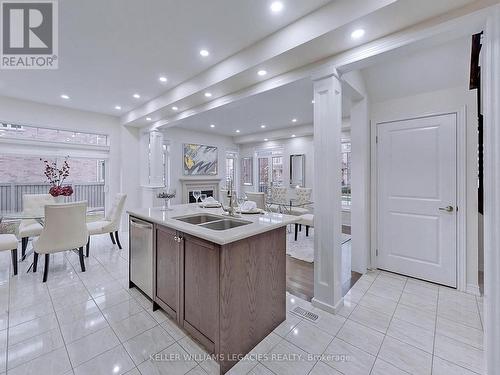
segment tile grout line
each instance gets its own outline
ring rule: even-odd
[[[119,344],[103,352],[80,364],[77,366],[80,366],[101,355],[114,349],[121,345],[129,357],[134,366],[134,368],[138,368],[139,365],[147,361],[147,359],[140,363],[137,366],[124,346],[124,343],[117,334],[115,330],[112,326],[110,321],[106,317],[103,312],[103,309],[96,303],[95,299],[88,290],[87,285],[83,281],[77,273],[79,279],[91,297],[92,300],[96,305],[98,309],[108,324],[109,327],[117,338],[119,342]],[[183,339],[187,336],[185,336],[178,340],[175,340],[161,325],[142,305],[126,288],[121,285],[122,289],[128,294],[130,295],[130,299],[134,300],[140,307],[142,311],[140,311],[125,318],[120,320],[119,322],[144,312],[155,321],[156,325],[150,329],[157,327],[159,327],[168,335],[174,340],[172,343],[155,354],[167,349],[173,345],[178,344],[183,350],[187,352],[183,346],[178,342]],[[92,256],[104,269],[115,281],[119,282],[107,269],[107,267],[97,258]],[[146,330],[126,340],[125,342],[134,338],[147,331]],[[129,300],[120,302],[108,308],[111,308]],[[119,254],[120,257],[128,262],[128,259],[123,258],[122,254]],[[91,335],[82,336],[82,338]],[[200,364],[196,361],[197,365]],[[95,331],[97,332],[101,330]]]
[[[57,315],[53,301],[52,296],[48,287],[47,288],[50,300],[52,304],[52,309],[53,307],[55,317],[58,324],[59,332],[61,336],[63,343],[71,369],[73,372],[73,365],[70,358],[65,339],[62,333],[61,327],[58,316]],[[75,273],[77,272],[69,260],[68,261],[72,268]],[[64,257],[66,257],[66,253],[65,252]]]
[[[406,278],[402,289],[402,292],[399,298],[390,320],[380,346],[375,357],[375,359],[372,366],[370,370],[370,374],[372,373],[376,362],[379,357],[381,349],[382,349],[384,343],[387,336],[387,333],[389,329],[400,301],[403,294],[408,281],[408,278]],[[391,365],[399,369],[400,368],[393,364],[389,362],[387,362]],[[382,358],[379,359],[383,360]],[[400,370],[405,371],[401,369],[400,369]]]
[[[341,326],[333,338],[329,343],[325,349],[322,354],[323,355],[331,344],[335,339],[336,338],[364,352],[366,352],[366,351],[360,348],[345,341],[338,337],[338,335],[349,319],[346,317],[344,317],[345,319]],[[378,274],[370,283],[370,284],[366,291],[364,291],[362,296],[359,301],[364,297],[375,281],[378,276]],[[329,364],[320,360],[318,360],[312,368],[309,373],[313,370],[317,363],[321,361],[322,362],[331,368],[332,368],[337,371],[339,371]],[[356,307],[360,304],[358,303],[357,302]],[[354,310],[355,309],[352,310],[350,316]],[[352,286],[354,287],[356,283]],[[342,315],[334,314],[340,316]]]
[[[58,323],[58,327],[64,347],[66,348],[65,342],[61,332],[59,322],[58,322],[56,313],[50,293],[49,289],[46,285],[47,292],[52,306],[53,312],[48,314],[41,316],[44,317],[53,313],[55,318]],[[6,366],[9,371],[19,367],[27,364],[45,355],[46,355],[51,353],[61,348],[55,348],[46,353],[41,354],[10,369],[8,369],[8,365]],[[25,341],[31,340],[34,337],[36,337],[51,331],[55,329],[55,328],[48,330],[38,334],[19,342],[20,343],[14,344],[16,345]],[[41,317],[37,317],[21,324],[28,323]],[[71,362],[68,354],[68,358],[71,367]],[[9,298],[10,296],[10,286],[9,288]],[[7,355],[8,353],[8,346],[7,348]],[[19,324],[15,326],[19,326]],[[9,312],[10,315],[10,309]]]
[[[75,271],[75,273],[80,281],[92,300],[96,305],[98,309],[103,316],[112,332],[116,337],[119,343],[113,347],[100,353],[84,362],[80,363],[77,367],[82,366],[82,365],[103,354],[114,349],[119,346],[122,346],[126,353],[129,358],[136,368],[134,361],[130,356],[130,355],[123,345],[123,343],[116,333],[111,324],[103,313],[100,307],[92,296],[86,285],[83,281],[80,276],[71,262],[70,263]],[[109,273],[104,265],[95,257],[94,257],[98,263],[102,266],[107,273]],[[86,337],[96,332],[93,332],[88,335],[82,337]],[[97,332],[104,330],[106,327],[100,330],[96,331]],[[111,274],[110,274],[112,278],[116,280]],[[73,370],[74,370],[73,364],[71,363]],[[90,256],[86,259],[90,260]],[[126,291],[128,294],[130,292]],[[142,307],[143,309],[142,305],[138,304]],[[140,312],[136,313],[139,314]],[[69,357],[69,352],[68,355]],[[70,361],[71,362],[71,358]]]
[[[8,289],[7,310],[7,319],[6,338],[5,359],[5,374],[7,374],[8,366],[9,339],[10,319],[10,300],[11,290],[12,284],[10,278],[11,265],[9,261],[9,270],[8,275],[9,279],[8,282]],[[19,271],[19,266],[18,268],[18,273]]]

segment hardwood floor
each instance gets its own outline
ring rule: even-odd
[[[314,264],[293,258],[288,255],[286,257],[286,271],[287,291],[292,294],[305,300],[310,301],[314,295]],[[344,296],[361,276],[361,274],[355,272],[351,272],[351,278],[345,282],[341,289]],[[349,235],[351,231],[349,226],[343,226],[342,232]]]

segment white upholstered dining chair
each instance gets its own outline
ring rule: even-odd
[[[13,268],[13,274],[17,276],[17,253],[18,241],[15,235],[11,234],[0,234],[0,251],[11,251],[12,262]]]
[[[119,240],[118,231],[120,227],[120,222],[124,207],[127,196],[128,195],[120,193],[116,195],[112,205],[108,213],[104,219],[97,221],[88,223],[87,225],[89,237],[86,246],[86,256],[89,257],[90,243],[90,236],[94,235],[103,234],[109,233],[112,243],[118,245],[119,249],[123,249]]]
[[[43,216],[44,210],[44,206],[50,204],[55,204],[56,202],[54,197],[49,194],[24,194],[22,198],[23,202],[23,214],[27,216],[32,215],[36,216],[37,215]],[[18,232],[18,236],[21,240],[21,257],[24,261],[27,245],[30,237],[34,237],[39,236],[43,228],[40,223],[33,219],[26,219],[21,221]]]
[[[43,229],[38,238],[33,241],[34,254],[33,269],[36,273],[39,253],[45,255],[43,282],[47,281],[50,254],[74,249],[78,247],[81,270],[85,273],[85,266],[83,256],[83,250],[88,238],[88,232],[86,224],[86,218],[87,202],[77,202],[73,203],[48,205],[45,206],[45,216]]]
[[[265,193],[261,192],[245,192],[246,195],[248,200],[256,203],[257,208],[264,210],[266,209],[266,201],[265,197],[266,197]]]
[[[297,204],[300,206],[291,208],[289,214],[299,216],[310,213],[310,211],[307,207],[307,205],[311,200],[312,192],[312,188],[308,188],[296,187],[295,189],[296,197]]]

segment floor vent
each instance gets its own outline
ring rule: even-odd
[[[301,307],[296,307],[292,310],[291,311],[292,313],[308,320],[315,322],[319,319],[319,315],[304,309]]]

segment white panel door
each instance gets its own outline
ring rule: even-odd
[[[456,113],[380,124],[377,127],[378,209],[378,267],[387,270],[454,287],[457,283],[457,216],[456,212],[457,192],[457,149],[456,130],[457,122]]]

